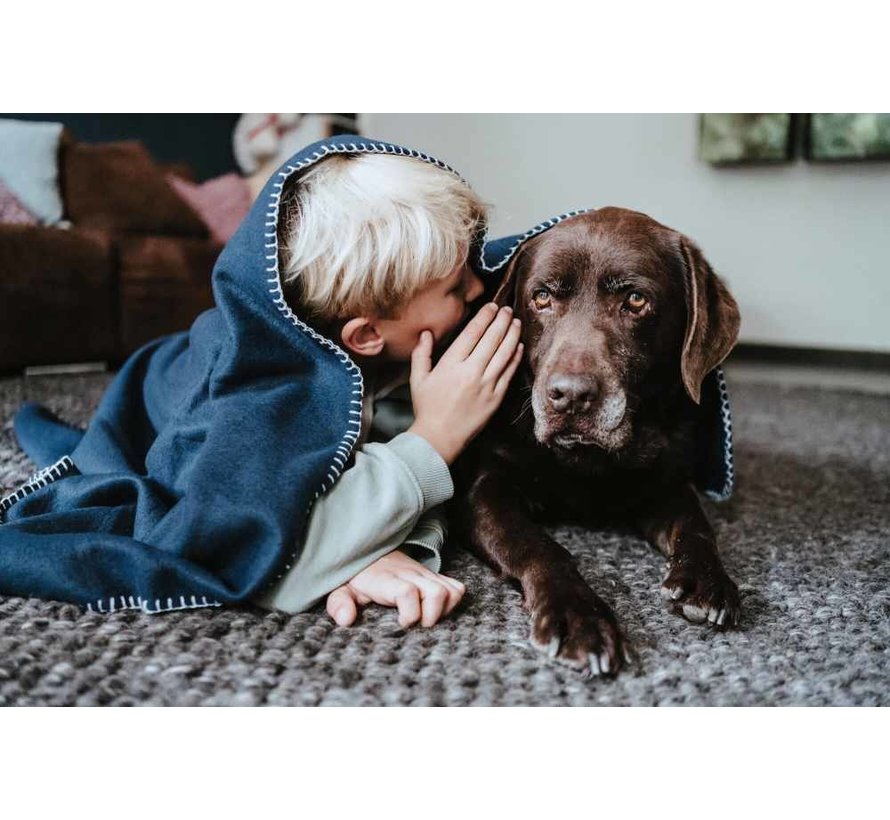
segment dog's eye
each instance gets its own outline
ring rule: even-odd
[[[531,294],[536,308],[539,310],[543,310],[550,306],[551,302],[551,292],[545,288],[538,288]]]
[[[641,293],[634,291],[627,296],[623,306],[633,313],[640,313],[648,304],[648,299]]]

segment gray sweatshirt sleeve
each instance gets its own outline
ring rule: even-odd
[[[439,554],[445,535],[443,519],[439,521],[440,515],[420,518],[428,511],[451,498],[454,487],[448,467],[436,450],[422,437],[405,432],[386,443],[369,443],[357,451],[354,464],[345,471],[331,489],[314,503],[308,521],[301,552],[286,574],[254,602],[261,607],[293,613],[308,609],[337,587],[348,581],[379,558],[408,541],[412,545],[411,555],[437,571],[440,563]]]
[[[441,553],[447,538],[447,522],[443,504],[426,511],[419,519],[411,532],[405,539],[401,547],[406,554],[425,565],[430,571],[438,573],[441,569],[442,560]]]

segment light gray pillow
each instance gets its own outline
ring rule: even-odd
[[[63,127],[62,123],[34,122],[11,119],[0,119],[0,178],[26,208],[45,224],[54,224],[62,220],[63,206],[58,183],[59,171],[58,165],[59,145]]]

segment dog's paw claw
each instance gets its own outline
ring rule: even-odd
[[[718,563],[711,561],[689,561],[673,563],[662,583],[661,594],[668,602],[675,613],[696,624],[706,623],[717,629],[726,629],[738,624],[740,609],[740,600],[737,586]]]
[[[561,640],[560,640],[559,636],[554,636],[546,647],[546,654],[551,658],[555,658],[559,652]]]
[[[725,615],[726,611],[725,608],[711,608],[708,613],[708,622],[716,626],[722,625],[725,619]]]
[[[704,623],[708,618],[708,611],[700,607],[693,604],[683,604],[682,609],[683,615],[689,620],[694,623]]]
[[[662,580],[660,591],[661,597],[670,602],[676,601],[688,593],[689,590],[682,584],[682,579],[678,579],[676,573],[668,571]]]
[[[540,594],[532,611],[530,642],[540,651],[556,661],[587,672],[591,676],[613,676],[620,670],[626,651],[623,638],[611,610],[588,588],[579,584],[565,589],[558,587]]]

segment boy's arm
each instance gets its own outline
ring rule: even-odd
[[[356,452],[355,462],[326,494],[317,499],[311,510],[301,551],[287,573],[253,602],[261,607],[294,613],[307,609],[337,587],[347,582],[379,558],[398,548],[413,531],[422,513],[452,498],[453,485],[448,466],[432,446],[423,438],[412,433],[402,433],[387,443],[371,443]],[[425,542],[431,537],[430,525],[426,524],[415,535]]]
[[[422,512],[448,500],[454,492],[448,465],[498,408],[521,359],[520,327],[509,308],[488,304],[480,310],[432,368],[433,333],[424,330],[412,355],[410,383],[412,401],[416,415],[410,431],[393,438],[388,444],[369,444],[357,452],[355,464],[345,472],[331,490],[314,503],[302,552],[281,580],[254,601],[262,606],[296,613],[309,607],[328,592],[348,582],[366,568],[401,545],[412,530]]]

